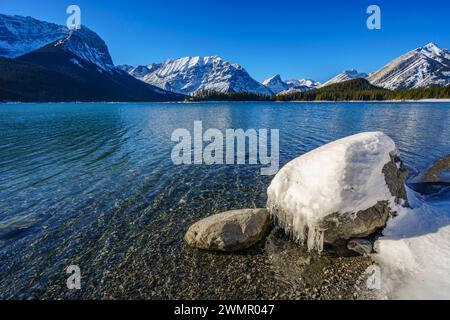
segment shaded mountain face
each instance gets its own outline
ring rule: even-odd
[[[441,49],[435,43],[431,43],[423,47],[413,50],[394,60],[376,72],[370,75],[368,79],[371,83],[384,88],[393,90],[402,89],[410,89],[434,86],[445,86],[450,84],[450,51],[446,49]]]
[[[344,82],[353,79],[367,78],[368,75],[365,73],[360,73],[355,69],[351,69],[343,72],[332,78],[321,85],[322,87],[337,83]]]
[[[170,93],[144,83],[119,70],[104,71],[95,64],[82,59],[70,52],[64,50],[63,46],[59,46],[55,43],[15,59],[0,58],[0,68],[2,72],[0,76],[0,100],[7,101],[39,102],[102,101],[167,101],[182,100],[184,96]]]
[[[239,65],[230,63],[217,56],[212,56],[208,57],[188,57],[172,60],[168,60],[163,63],[135,67],[125,66],[119,66],[118,69],[127,71],[131,75],[142,81],[166,90],[183,94],[191,94],[203,91],[213,91],[223,93],[236,93],[245,92],[263,95],[270,95],[273,93],[263,85],[255,80]]]
[[[87,28],[70,32],[61,27],[36,20],[32,18],[1,16],[2,25],[0,29],[0,45],[9,44],[0,49],[4,56],[8,56],[12,58],[0,58],[1,69],[0,78],[0,100],[17,101],[57,102],[62,101],[165,101],[182,100],[184,96],[164,91],[159,88],[146,84],[132,77],[127,73],[114,68],[107,46],[99,36]],[[61,37],[51,42],[30,52],[25,52],[56,37]],[[42,40],[38,38],[39,30],[44,31]],[[21,40],[26,45],[20,46]],[[18,56],[22,51],[27,53]]]

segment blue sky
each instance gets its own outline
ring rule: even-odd
[[[312,78],[319,81],[323,81],[346,69],[355,68],[363,72],[372,72],[401,54],[432,41],[443,47],[450,48],[450,25],[448,15],[450,11],[450,1],[446,0],[370,0],[344,0],[338,1],[310,0],[306,1],[298,0],[259,1],[251,0],[195,1],[167,0],[116,0],[71,0],[0,0],[0,12],[6,14],[29,15],[42,20],[64,24],[67,18],[66,7],[71,4],[80,5],[82,12],[82,23],[95,31],[107,42],[115,64],[146,64],[184,56],[201,55],[219,55],[231,62],[242,64],[255,79],[261,80],[279,72],[284,79],[297,78]],[[366,26],[366,9],[371,4],[378,4],[382,11],[382,30],[368,30]]]

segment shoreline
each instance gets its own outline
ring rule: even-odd
[[[166,101],[158,102],[154,101],[142,102],[125,102],[127,101],[121,102],[117,101],[113,102],[98,102],[94,101],[86,102],[75,101],[69,102],[0,102],[0,105],[17,105],[40,104],[108,104],[147,104],[152,103],[175,104],[189,104],[212,103],[240,103],[249,102],[256,103],[254,102],[267,103],[450,103],[450,99],[423,99],[419,100],[345,100],[339,101],[323,100],[301,101],[297,100],[287,101],[259,101],[255,100],[241,101],[177,101]]]

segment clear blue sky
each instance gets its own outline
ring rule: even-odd
[[[66,7],[70,4],[80,5],[82,12],[82,23],[95,31],[107,42],[115,64],[146,64],[184,56],[201,55],[219,55],[231,62],[242,64],[255,79],[261,80],[279,72],[284,79],[297,78],[312,78],[319,81],[323,81],[346,69],[355,68],[363,72],[372,72],[401,54],[432,41],[450,49],[450,0],[344,0],[336,1],[314,0],[280,0],[276,1],[234,0],[219,1],[209,0],[183,1],[179,0],[108,0],[0,0],[0,13],[26,15],[40,19],[65,25],[66,17]],[[366,10],[369,4],[378,4],[382,11],[382,29],[370,31],[366,27]]]

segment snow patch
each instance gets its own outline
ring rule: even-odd
[[[412,191],[408,190],[408,197],[413,209],[404,208],[398,211],[398,216],[389,220],[386,228],[383,232],[384,236],[377,241],[376,245],[378,253],[373,255],[374,260],[381,266],[382,286],[381,298],[400,299],[450,299],[450,201],[428,202]]]

